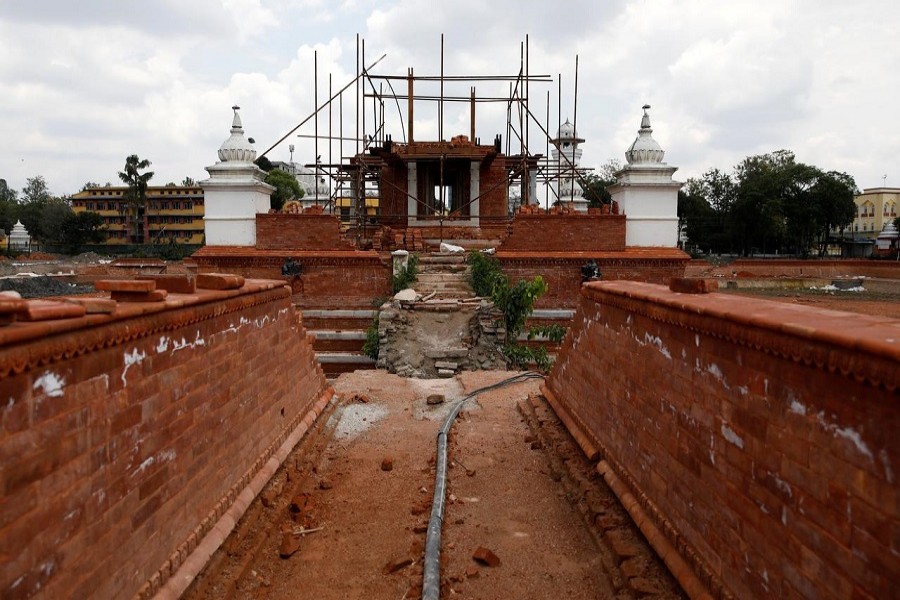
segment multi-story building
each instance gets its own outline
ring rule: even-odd
[[[182,186],[148,187],[145,205],[139,208],[137,218],[139,222],[138,228],[133,226],[133,212],[124,198],[128,188],[123,186],[90,188],[72,196],[71,203],[75,213],[88,211],[98,213],[103,219],[107,236],[106,244],[136,244],[159,243],[204,244],[204,191],[198,186]]]
[[[866,189],[854,199],[856,206],[856,214],[851,227],[854,237],[875,240],[884,229],[886,225],[896,219],[900,210],[900,188],[879,187]]]

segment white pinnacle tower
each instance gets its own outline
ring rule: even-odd
[[[578,137],[574,126],[567,120],[559,129],[556,137],[552,141],[554,148],[551,152],[556,170],[559,175],[556,186],[557,198],[560,203],[571,203],[578,212],[587,212],[588,202],[582,195],[583,189],[579,183],[576,173],[583,151],[578,146],[586,140]]]
[[[245,136],[237,106],[233,106],[234,116],[229,138],[223,143],[218,151],[219,162],[206,168],[211,177],[199,183],[204,190],[205,216],[205,243],[210,246],[254,246],[256,242],[256,214],[269,212],[270,206],[270,197],[275,188],[263,182],[265,173],[253,163],[257,153]]]
[[[653,138],[648,111],[651,106],[645,105],[638,136],[625,153],[628,164],[616,174],[616,183],[608,188],[613,200],[618,203],[621,212],[626,215],[626,245],[632,247],[676,247],[678,240],[677,196],[682,183],[673,180],[672,176],[677,169],[662,162],[665,152]]]

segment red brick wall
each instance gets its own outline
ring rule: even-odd
[[[691,260],[687,270],[687,276],[709,276],[720,275],[724,277],[739,276],[772,277],[798,277],[827,278],[841,276],[860,276],[878,278],[900,279],[900,263],[893,261],[859,260],[756,260],[740,259],[726,265],[716,267],[704,260]]]
[[[218,247],[208,246],[201,249],[192,256],[201,272],[227,272],[255,278],[279,279],[291,286],[293,292],[292,301],[301,307],[346,308],[371,308],[374,299],[390,295],[391,267],[388,257],[381,257],[373,251],[322,251],[318,252],[282,251],[265,251],[247,247]],[[281,267],[289,257],[301,266],[302,272],[299,277],[281,277]]]
[[[508,177],[502,160],[494,159],[487,163],[482,163],[480,171],[479,193],[480,197],[479,206],[479,216],[488,218],[495,217],[499,218],[506,217],[508,212],[507,200],[508,196]]]
[[[900,406],[897,402],[900,377],[897,321],[716,294],[690,296],[639,282],[613,282],[584,286],[579,310],[546,386],[579,438],[588,440],[637,497],[641,506],[712,592],[744,598],[888,598],[900,588],[900,489],[897,484],[900,461]]]
[[[290,433],[294,432],[328,388],[286,288],[263,282],[249,282],[240,290],[169,295],[170,302],[132,304],[114,314],[36,323],[16,323],[0,329],[0,416],[0,597],[27,598],[39,592],[48,598],[129,598],[138,593],[147,598],[173,573]]]
[[[497,253],[504,273],[514,281],[531,278],[539,274],[548,283],[548,291],[535,303],[538,308],[575,308],[578,304],[581,285],[581,267],[592,258],[596,261],[604,280],[628,280],[667,283],[673,277],[682,277],[687,257],[671,257],[663,253],[656,258],[620,253],[605,256],[601,253],[593,254],[589,253],[549,254],[504,251]]]
[[[506,251],[534,251],[557,252],[575,251],[586,252],[613,252],[625,250],[626,217],[622,215],[566,214],[519,214],[515,215],[511,225],[511,234],[503,242],[499,250]]]
[[[264,214],[256,215],[256,230],[257,240],[256,247],[261,250],[350,250],[353,246],[341,239],[340,222],[337,216],[328,214],[306,214],[274,213]]]

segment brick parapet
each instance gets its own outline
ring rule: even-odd
[[[624,251],[626,246],[626,219],[625,215],[569,214],[539,214],[517,213],[511,222],[509,235],[500,246],[500,251],[513,251],[566,252],[576,248],[584,252],[611,252]]]
[[[246,501],[246,491],[284,450],[284,441],[296,438],[313,422],[331,393],[299,318],[290,303],[290,290],[279,281],[244,281],[234,276],[210,276],[203,283],[232,289],[198,289],[191,294],[169,293],[159,302],[99,302],[98,307],[111,313],[16,323],[0,328],[0,496],[0,597],[29,597],[39,591],[51,598],[149,596],[159,590],[209,534]],[[114,287],[148,288],[146,282],[115,282]]]
[[[308,213],[269,213],[256,215],[256,247],[261,250],[353,250],[352,245],[342,239],[340,221],[336,215]]]
[[[900,573],[889,557],[898,553],[894,525],[900,515],[900,499],[894,478],[900,454],[896,433],[898,422],[897,390],[900,386],[900,323],[894,320],[715,294],[697,295],[677,294],[659,286],[629,282],[586,284],[578,312],[546,386],[548,398],[588,454],[596,450],[616,476],[627,485],[642,510],[692,568],[697,579],[716,597],[884,597],[897,587]]]

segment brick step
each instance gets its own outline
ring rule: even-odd
[[[428,264],[421,266],[419,271],[420,275],[424,273],[468,273],[470,270],[467,264],[463,263],[459,264],[453,263],[451,264]]]
[[[327,352],[316,352],[316,357],[325,373],[326,377],[332,378],[344,372],[351,372],[357,370],[368,370],[375,369],[375,361],[361,353],[347,352]]]
[[[312,310],[308,309],[302,311],[304,328],[309,332],[318,330],[331,331],[345,331],[360,330],[365,331],[370,326],[373,319],[377,314],[378,310],[322,310],[318,309]]]
[[[442,253],[437,252],[428,254],[419,257],[419,265],[434,265],[439,264],[443,265],[460,264],[465,264],[466,260],[466,255],[463,253]]]
[[[366,332],[361,330],[328,331],[322,330],[313,330],[308,332],[314,337],[313,348],[315,352],[348,352],[357,353],[361,352],[363,346],[366,338]]]

